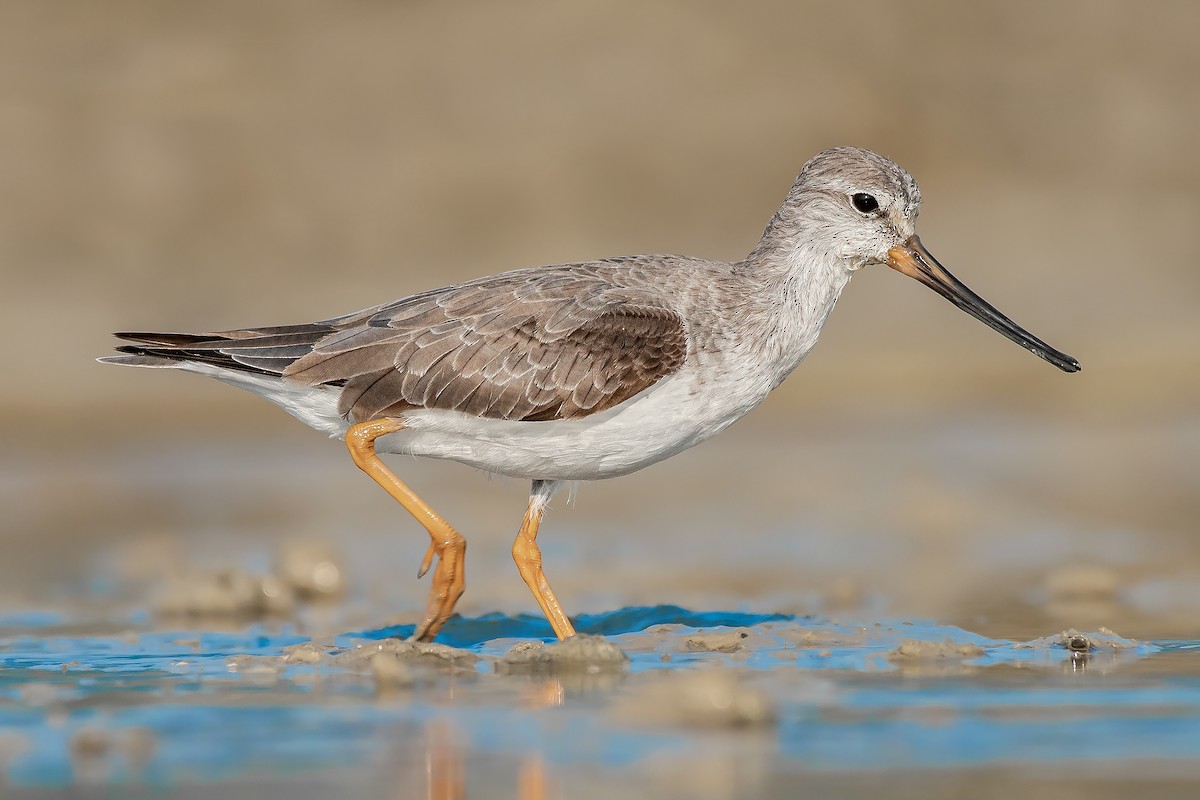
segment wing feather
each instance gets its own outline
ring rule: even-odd
[[[515,273],[415,296],[352,319],[350,327],[330,334],[284,371],[285,377],[309,383],[345,383],[339,409],[357,421],[424,408],[444,408],[497,419],[572,419],[596,413],[623,402],[678,369],[687,353],[687,335],[681,317],[651,290],[614,286],[591,271],[565,271]]]
[[[448,409],[494,418],[516,420],[574,419],[603,411],[625,401],[679,369],[688,353],[689,337],[685,322],[661,287],[679,267],[679,257],[637,256],[607,261],[522,270],[423,293],[342,316],[298,325],[259,327],[200,334],[162,333],[118,333],[129,343],[118,347],[120,353],[165,361],[204,363],[310,385],[340,387],[339,412],[356,421],[407,413],[417,408]]]
[[[448,409],[496,419],[543,420],[580,418],[616,406],[678,370],[688,351],[688,334],[681,316],[669,303],[641,262],[636,257],[627,263],[598,262],[515,272],[424,293],[340,317],[301,325],[250,328],[205,334],[123,333],[117,335],[133,344],[119,347],[120,352],[178,361],[193,361],[273,376],[305,384],[340,387],[339,412],[356,421],[408,413],[417,408]]]

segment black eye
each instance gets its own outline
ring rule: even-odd
[[[879,209],[879,204],[876,198],[870,194],[862,193],[856,193],[851,196],[851,201],[855,209],[862,213],[867,214],[873,213]]]

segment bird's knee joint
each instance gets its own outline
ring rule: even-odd
[[[358,426],[353,426],[345,432],[344,441],[352,456],[357,460],[363,452],[372,452],[374,448],[374,441],[376,437],[366,431],[359,429]]]
[[[515,562],[519,569],[527,568],[531,567],[535,569],[540,568],[542,561],[540,551],[530,551],[523,547],[514,547],[512,551],[512,555]]]
[[[406,426],[402,420],[391,418],[381,418],[351,425],[347,430],[344,436],[344,441],[352,452],[359,450],[373,451],[375,439],[402,429]]]

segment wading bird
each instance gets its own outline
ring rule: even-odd
[[[670,457],[715,435],[759,405],[812,350],[830,311],[855,271],[882,263],[921,282],[970,314],[1065,372],[1079,371],[1079,363],[1022,329],[956,279],[926,250],[914,231],[921,197],[915,180],[896,163],[865,149],[843,147],[820,152],[805,165],[751,254],[734,264],[676,255],[641,255],[518,270],[421,293],[352,314],[312,323],[196,334],[116,333],[129,343],[101,362],[196,371],[264,397],[315,429],[344,440],[354,461],[423,525],[432,538],[418,575],[436,563],[428,603],[413,638],[431,640],[453,612],[464,587],[465,539],[403,483],[376,455],[380,452],[453,459],[488,472],[532,480],[530,500],[512,550],[519,571],[560,639],[575,632],[545,576],[536,539],[544,507],[561,482],[618,477]]]

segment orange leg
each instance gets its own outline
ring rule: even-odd
[[[547,780],[545,762],[540,756],[535,753],[525,755],[522,759],[519,767],[518,780],[518,800],[545,800],[547,793]]]
[[[345,435],[346,445],[356,465],[371,477],[425,527],[432,539],[417,577],[423,576],[437,556],[438,562],[433,575],[432,584],[423,620],[416,628],[412,639],[419,641],[430,641],[450,616],[464,589],[466,540],[422,500],[381,461],[375,451],[375,439],[406,428],[402,420],[392,418],[382,418],[352,425]]]
[[[536,542],[536,537],[545,506],[554,488],[554,483],[547,481],[534,481],[528,508],[512,549],[513,556],[521,576],[531,591],[560,640],[574,635],[575,631],[550,586],[542,570],[542,556]]]
[[[426,754],[427,796],[428,800],[464,800],[467,796],[466,776],[464,750],[459,741],[459,737],[449,722],[443,719],[436,719],[429,722],[426,728],[427,745]],[[397,796],[408,796],[406,792]]]

